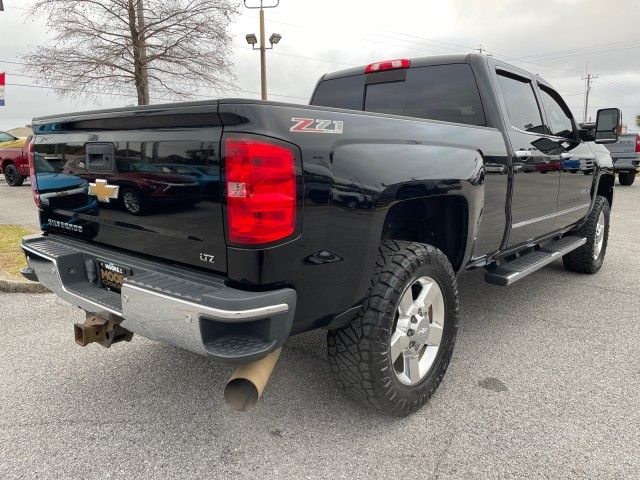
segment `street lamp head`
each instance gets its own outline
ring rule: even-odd
[[[270,37],[269,40],[272,45],[278,44],[282,37],[281,35],[277,33],[273,33]]]
[[[246,40],[248,44],[253,46],[253,45],[257,44],[257,38],[255,34],[247,34],[246,36]]]

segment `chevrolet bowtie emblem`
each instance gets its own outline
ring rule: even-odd
[[[119,186],[108,185],[106,180],[96,179],[95,183],[89,183],[89,194],[96,196],[99,202],[104,202],[109,203],[111,199],[117,200],[119,191]]]

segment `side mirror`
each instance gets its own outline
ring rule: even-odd
[[[620,110],[616,108],[598,109],[595,130],[595,143],[602,144],[615,143],[618,139],[618,127],[620,123]]]

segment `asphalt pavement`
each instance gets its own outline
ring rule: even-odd
[[[35,231],[39,230],[39,222],[37,216],[37,210],[34,203],[30,186],[29,181],[25,181],[24,185],[19,187],[10,187],[4,180],[4,176],[0,174],[0,225],[5,224],[12,224],[24,226]]]
[[[83,321],[83,313],[50,295],[0,294],[0,478],[79,479],[127,478],[144,479],[246,479],[535,478],[640,478],[640,299],[637,294],[640,277],[640,185],[616,188],[608,253],[602,270],[592,277],[566,272],[559,261],[506,289],[485,284],[479,271],[460,278],[461,325],[454,357],[442,384],[428,405],[405,420],[388,418],[354,404],[338,390],[327,365],[324,332],[313,332],[289,339],[262,401],[254,411],[243,414],[230,411],[222,401],[222,389],[232,369],[191,353],[137,337],[129,344],[118,344],[107,350],[95,345],[82,349],[73,342],[72,322]]]

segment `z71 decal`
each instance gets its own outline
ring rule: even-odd
[[[295,124],[290,128],[290,132],[310,133],[337,134],[343,134],[343,121],[338,121],[303,118],[295,118],[295,117],[290,120]]]

